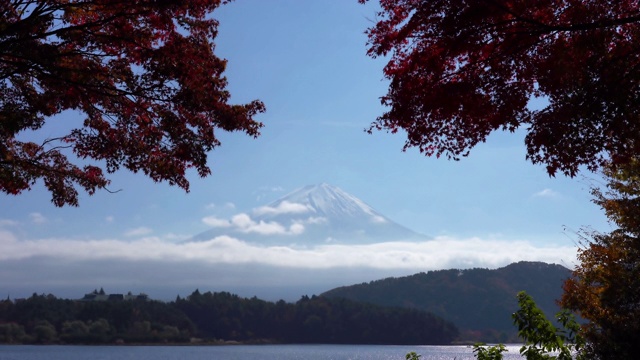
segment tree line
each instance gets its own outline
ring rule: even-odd
[[[332,299],[316,296],[304,296],[295,303],[265,301],[257,298],[243,298],[227,292],[201,292],[197,290],[185,298],[178,297],[171,302],[133,300],[129,301],[96,301],[88,302],[57,298],[53,295],[35,294],[28,298],[17,301],[8,300],[0,301],[0,343],[65,344],[156,343],[211,343],[232,342],[255,343],[325,343],[348,344],[450,344],[458,335],[458,330],[454,325],[424,311],[370,305],[342,299]]]
[[[534,262],[519,262],[497,269],[455,269],[430,271],[403,277],[394,277],[333,289],[320,294],[330,298],[342,297],[353,301],[373,303],[382,306],[398,306],[418,309],[432,313],[454,323],[460,331],[460,341],[467,342],[505,343],[519,341],[517,331],[510,316],[517,308],[516,294],[523,290],[535,298],[538,305],[546,314],[554,314],[560,309],[556,301],[562,294],[562,283],[571,276],[571,271],[563,266]]]

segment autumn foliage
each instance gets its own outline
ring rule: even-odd
[[[220,144],[215,130],[240,131],[256,137],[262,124],[252,118],[265,109],[260,101],[231,106],[223,72],[227,62],[214,54],[214,39],[217,34],[217,22],[210,15],[224,0],[142,0],[132,1],[110,0],[81,1],[69,0],[44,0],[16,1],[2,0],[0,4],[0,172],[0,191],[10,194],[18,194],[31,188],[37,180],[43,180],[55,205],[78,205],[77,186],[91,193],[107,186],[110,181],[104,176],[123,167],[134,172],[142,172],[156,181],[165,181],[188,190],[189,184],[184,171],[194,167],[200,176],[208,176],[207,153]],[[84,121],[67,134],[40,142],[25,140],[23,133],[40,129],[48,121],[68,123],[69,111],[83,114]]]
[[[545,164],[550,175],[560,172],[573,177],[582,165],[594,170],[607,159],[623,164],[640,151],[640,123],[638,116],[640,101],[640,12],[637,1],[543,0],[380,0],[381,9],[377,15],[376,24],[368,29],[370,57],[389,56],[384,74],[390,81],[388,92],[381,100],[388,110],[372,125],[370,130],[407,131],[406,147],[417,147],[425,154],[458,159],[496,130],[526,129],[527,157],[534,163]],[[537,107],[530,106],[530,100],[538,98]]]
[[[585,328],[585,336],[590,344],[591,358],[610,359],[634,359],[640,351],[640,272],[640,162],[634,158],[629,164],[605,167],[605,174],[608,180],[606,191],[594,190],[595,202],[603,208],[611,222],[618,227],[610,233],[602,233],[594,232],[587,235],[585,247],[580,250],[578,257],[580,261],[574,272],[574,276],[564,284],[564,293],[561,302],[562,306],[578,312],[582,317],[590,321]]]

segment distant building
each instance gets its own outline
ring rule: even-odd
[[[124,296],[124,300],[137,300],[148,301],[149,299],[148,295],[143,293],[141,293],[137,295],[135,295],[130,292],[129,292],[125,295]]]
[[[122,294],[109,294],[107,300],[110,301],[123,301],[124,299],[124,295]]]
[[[84,297],[79,301],[107,301],[108,299],[108,295],[104,294],[90,293],[89,294],[85,294]]]
[[[142,301],[148,301],[149,299],[147,294],[142,293],[135,295],[129,292],[125,295],[121,294],[107,294],[102,291],[98,292],[94,290],[92,293],[85,294],[83,298],[79,299],[79,301],[91,302],[94,301],[135,301],[133,300]]]

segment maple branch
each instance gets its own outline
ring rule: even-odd
[[[560,32],[583,31],[614,27],[634,23],[640,22],[640,13],[628,17],[611,19],[605,18],[596,21],[585,23],[578,23],[566,25],[553,25],[542,22],[536,19],[529,18],[515,12],[501,2],[494,0],[485,0],[485,2],[489,3],[511,15],[518,21],[530,24],[542,29],[537,32],[548,33]]]

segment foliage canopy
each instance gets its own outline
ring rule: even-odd
[[[640,25],[640,13],[636,1],[548,0],[380,0],[381,10],[376,24],[368,29],[370,57],[391,56],[383,74],[390,80],[388,92],[380,101],[389,109],[375,121],[370,130],[407,131],[406,147],[417,147],[425,154],[458,159],[496,130],[514,131],[521,127],[526,129],[527,158],[534,163],[545,164],[550,175],[560,172],[573,177],[583,164],[594,171],[607,159],[623,163],[640,151],[640,122],[637,115],[640,102]],[[539,110],[528,106],[532,98],[539,98],[544,105]]]
[[[561,328],[556,327],[549,321],[530,295],[524,292],[519,292],[517,296],[519,308],[512,316],[514,323],[518,329],[518,335],[524,343],[520,350],[520,354],[528,360],[567,360],[578,359],[585,359],[582,350],[586,342],[580,332],[580,326],[576,321],[573,315],[566,310],[560,311],[556,316]],[[508,351],[504,345],[500,344],[488,347],[480,343],[474,345],[474,353],[477,360],[503,360],[503,352]]]
[[[109,184],[104,172],[111,173],[123,167],[135,172],[143,172],[155,181],[164,181],[188,190],[189,184],[184,171],[194,167],[200,176],[208,176],[207,152],[220,144],[215,130],[240,131],[256,137],[262,124],[252,118],[265,110],[260,101],[230,106],[226,78],[222,75],[227,62],[213,54],[218,22],[209,16],[224,0],[165,1],[149,0],[130,1],[108,0],[79,1],[75,0],[27,0],[22,1],[3,1],[0,5],[0,160],[0,191],[15,195],[30,189],[37,180],[42,180],[52,195],[52,202],[58,206],[78,204],[77,185],[91,194]],[[84,123],[67,134],[38,143],[21,139],[21,133],[41,129],[45,123],[66,111],[74,111],[85,115]],[[66,121],[61,115],[55,121]]]
[[[609,166],[603,170],[608,182],[606,191],[594,189],[595,202],[602,207],[610,220],[618,228],[609,233],[593,232],[585,235],[585,247],[580,250],[578,256],[580,262],[574,271],[574,276],[564,284],[564,292],[561,302],[564,307],[576,311],[584,318],[591,322],[585,326],[585,336],[589,342],[589,353],[593,359],[626,358],[634,358],[640,350],[640,266],[640,162],[635,158],[627,165]]]

